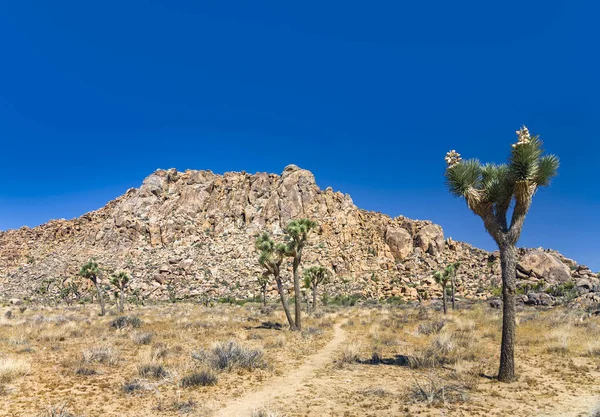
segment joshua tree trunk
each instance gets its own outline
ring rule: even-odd
[[[313,285],[312,289],[313,305],[313,311],[314,313],[317,309],[317,285]]]
[[[300,284],[298,271],[301,260],[303,247],[301,244],[298,249],[294,258],[293,265],[293,279],[294,283],[295,305],[295,324],[296,330],[302,330],[301,321],[301,311]]]
[[[443,310],[445,316],[447,313],[447,300],[446,287],[444,284],[443,289]]]
[[[97,282],[94,282],[97,292],[98,296],[98,300],[100,305],[101,310],[101,314],[99,315],[104,316],[105,314],[105,306],[102,292]]]
[[[120,288],[120,299],[119,312],[122,313],[124,312],[124,288]]]
[[[455,272],[453,271],[451,279],[451,292],[452,310],[455,310]]]
[[[516,274],[517,252],[515,246],[510,244],[500,245],[500,253],[502,272],[503,315],[503,321],[500,364],[498,379],[502,382],[511,382],[515,380],[514,346],[515,342],[516,326],[516,308],[515,304],[516,284]]]
[[[278,290],[284,311],[290,327],[290,329],[294,331],[298,329],[290,313],[289,308],[286,297],[284,291],[282,282],[280,277],[276,275],[276,281]]]
[[[262,301],[263,307],[266,307],[266,287],[265,285],[262,289]]]

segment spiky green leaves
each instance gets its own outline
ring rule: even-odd
[[[308,268],[304,269],[303,273],[304,287],[309,288],[322,284],[327,283],[330,278],[330,272],[327,268],[320,266],[313,266]]]
[[[545,155],[540,158],[536,175],[534,179],[538,186],[548,186],[552,178],[556,176],[559,166],[559,159],[554,155]]]
[[[559,164],[558,158],[553,155],[542,156],[543,152],[542,143],[538,136],[530,137],[527,128],[520,129],[519,141],[512,146],[511,153],[507,164],[496,165],[492,164],[483,165],[476,159],[467,160],[448,167],[445,173],[446,183],[452,195],[469,199],[478,198],[480,202],[508,206],[514,195],[516,182],[524,181],[537,187],[549,185],[551,179],[556,175]]]
[[[308,233],[317,226],[317,222],[305,218],[301,218],[303,219],[293,220],[289,222],[285,229],[285,233],[293,240],[297,242],[302,240],[306,240]]]
[[[97,278],[100,272],[98,264],[94,261],[92,260],[82,266],[79,272],[79,275],[90,280],[95,283],[97,282]]]
[[[475,159],[467,160],[448,168],[445,173],[446,183],[451,194],[457,197],[466,197],[469,193],[471,189],[476,189],[480,186],[482,171],[482,167],[479,161]]]
[[[111,284],[117,287],[118,288],[125,288],[128,284],[130,280],[130,279],[129,275],[125,272],[122,271],[120,272],[112,275],[110,280]]]
[[[283,256],[287,255],[288,248],[287,245],[279,243],[275,243],[266,232],[256,237],[255,246],[259,254],[259,264],[267,268],[270,272],[274,272],[274,268],[280,264]]]

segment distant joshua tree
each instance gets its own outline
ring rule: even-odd
[[[257,279],[261,292],[263,306],[266,306],[266,292],[270,281],[270,277],[271,273],[267,271],[264,271]]]
[[[447,167],[445,173],[446,183],[452,195],[465,199],[468,207],[483,220],[484,226],[499,247],[502,273],[503,323],[500,364],[498,378],[501,382],[512,382],[515,378],[514,349],[516,326],[515,298],[516,290],[516,273],[517,255],[516,244],[520,237],[525,217],[531,205],[533,196],[539,187],[548,186],[551,180],[557,173],[559,161],[555,155],[543,155],[542,143],[538,136],[532,136],[524,125],[517,133],[518,141],[513,146],[507,163],[499,165],[491,164],[482,165],[477,159],[463,161],[459,153],[453,150],[447,153],[446,158]],[[506,217],[514,201],[510,224]]]
[[[99,284],[100,272],[98,265],[95,261],[92,260],[82,266],[79,272],[79,275],[90,280],[94,285],[96,289],[101,310],[100,316],[105,316],[105,305],[104,301],[102,288]]]
[[[273,276],[276,282],[283,308],[291,330],[299,330],[294,321],[290,313],[286,295],[284,291],[280,270],[284,257],[287,256],[288,250],[287,246],[284,244],[276,244],[266,232],[256,237],[255,246],[259,254],[259,264],[264,267],[267,274]]]
[[[118,310],[121,314],[124,310],[124,295],[130,281],[129,275],[125,272],[120,272],[112,275],[110,280],[111,284],[117,288],[119,292],[119,297],[117,301]]]
[[[301,303],[300,278],[298,270],[301,262],[303,250],[306,244],[310,231],[316,227],[317,223],[311,220],[303,218],[305,219],[292,220],[286,227],[285,232],[287,235],[286,255],[293,257],[293,275],[295,299],[295,324],[298,330],[301,330]]]
[[[313,266],[303,270],[304,284],[305,288],[310,288],[312,291],[312,296],[313,300],[312,305],[313,311],[316,311],[317,307],[317,298],[318,286],[322,284],[328,283],[331,275],[329,270],[327,268],[320,266]]]
[[[433,275],[436,282],[441,286],[442,290],[443,310],[444,314],[447,314],[447,285],[450,278],[450,274],[448,268],[444,268],[446,269],[440,271],[436,271]]]
[[[446,269],[447,270],[450,277],[451,285],[451,294],[452,310],[455,310],[456,306],[455,305],[456,281],[456,275],[457,271],[461,264],[460,262],[454,262],[447,266]]]

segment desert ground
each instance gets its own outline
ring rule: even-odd
[[[526,308],[520,311],[516,352],[518,380],[508,385],[493,379],[498,366],[501,323],[501,313],[484,303],[464,303],[444,317],[436,305],[398,305],[375,304],[349,307],[327,306],[305,318],[302,332],[288,332],[284,316],[275,303],[264,308],[258,304],[205,306],[189,303],[127,306],[124,315],[111,308],[105,317],[99,317],[97,305],[80,305],[67,307],[7,306],[0,308],[0,416],[15,416],[309,416],[594,416],[600,401],[600,318],[562,307],[543,309]]]

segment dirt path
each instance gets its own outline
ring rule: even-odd
[[[309,357],[300,367],[288,374],[276,378],[264,386],[258,391],[253,392],[237,399],[221,410],[217,411],[216,415],[220,417],[242,417],[249,416],[256,409],[266,406],[271,402],[278,398],[284,398],[291,395],[314,375],[317,370],[332,362],[334,352],[346,338],[344,330],[341,327],[341,323],[334,325],[334,335],[331,341],[322,349],[317,353]]]

